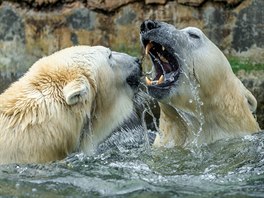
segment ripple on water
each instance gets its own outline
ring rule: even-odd
[[[221,140],[213,144],[190,150],[181,148],[167,149],[154,149],[146,150],[142,139],[142,128],[137,128],[136,130],[128,132],[124,136],[124,130],[121,135],[116,134],[116,140],[111,139],[102,146],[100,152],[94,156],[88,157],[80,153],[71,155],[64,160],[43,165],[38,165],[34,164],[28,165],[4,165],[0,166],[0,194],[4,196],[33,196],[38,197],[71,196],[75,197],[100,196],[137,197],[239,197],[264,197],[264,135],[260,133],[253,136],[248,136],[241,138],[225,140]],[[123,137],[119,146],[117,139]]]

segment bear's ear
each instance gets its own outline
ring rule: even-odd
[[[74,105],[81,101],[84,97],[85,99],[89,93],[89,87],[90,89],[89,83],[78,79],[79,80],[74,80],[68,83],[63,89],[63,93],[65,100],[68,105]]]

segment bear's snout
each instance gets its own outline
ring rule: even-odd
[[[132,67],[133,67],[132,71],[128,77],[127,77],[126,81],[133,89],[137,89],[140,83],[140,78],[142,75],[142,71],[141,60],[137,58],[136,57],[134,63]]]
[[[139,74],[141,77],[142,73],[142,60],[141,60],[138,58],[136,58],[135,61],[136,66],[139,70],[140,74]]]
[[[157,23],[155,21],[151,20],[146,20],[141,24],[140,29],[140,33],[143,33],[149,31],[153,29],[155,29],[159,27]]]

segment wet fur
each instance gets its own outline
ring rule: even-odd
[[[179,146],[187,146],[195,144],[199,145],[211,143],[217,140],[224,138],[236,137],[254,133],[260,130],[259,126],[252,113],[256,110],[257,102],[253,95],[248,91],[232,71],[230,64],[222,52],[205,36],[201,30],[191,27],[180,30],[171,25],[160,22],[152,22],[156,27],[147,32],[143,32],[146,39],[159,43],[169,50],[173,53],[179,55],[180,68],[182,73],[176,82],[170,89],[170,93],[159,100],[160,108],[160,127],[161,135],[156,138],[153,146],[164,146],[168,147]],[[190,32],[197,35],[200,39],[194,38],[190,36]],[[193,88],[195,88],[198,97],[194,96]],[[199,105],[201,101],[204,105]]]
[[[110,134],[112,130],[120,124],[131,114],[133,107],[132,99],[133,95],[133,91],[124,81],[134,67],[127,67],[135,62],[133,58],[125,54],[118,54],[118,60],[114,59],[117,55],[113,55],[110,60],[111,50],[99,46],[95,47],[79,46],[65,49],[43,58],[36,62],[23,77],[9,87],[5,92],[0,95],[0,164],[7,163],[41,163],[61,159],[75,151],[82,151],[88,154],[93,153],[96,146]],[[126,70],[122,70],[123,66],[128,68]]]

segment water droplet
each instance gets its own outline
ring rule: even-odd
[[[15,187],[18,188],[20,187],[20,184],[18,183],[16,183]]]

